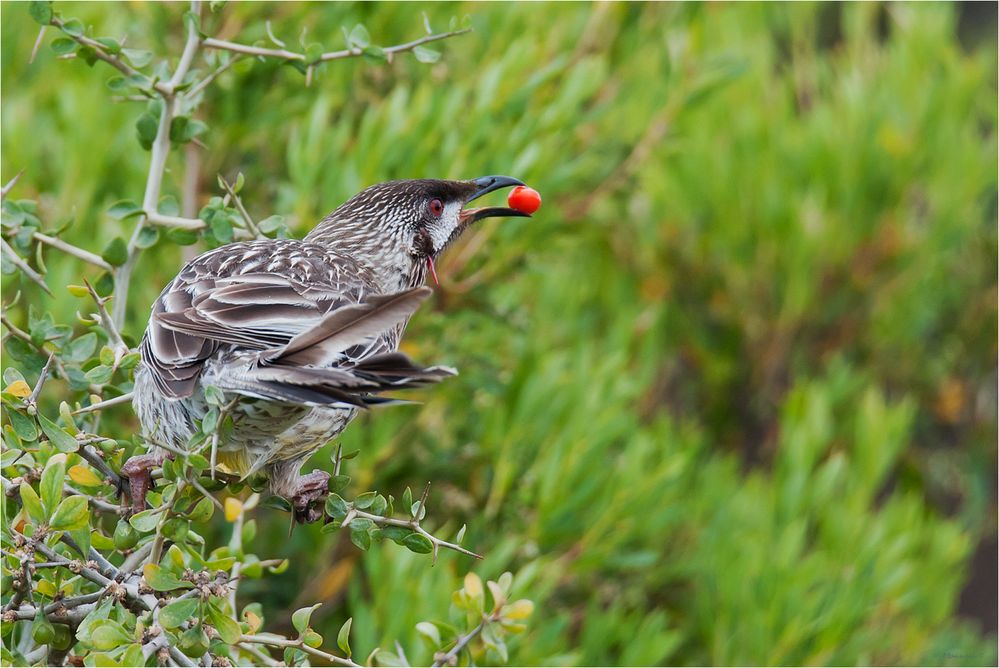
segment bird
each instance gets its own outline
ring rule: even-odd
[[[225,244],[188,262],[155,300],[140,345],[140,360],[134,379],[133,405],[150,452],[130,457],[121,468],[134,513],[145,508],[152,470],[174,452],[187,450],[210,406],[207,394],[220,392],[232,423],[218,438],[216,470],[244,478],[261,471],[267,475],[271,492],[290,500],[298,521],[309,522],[320,519],[331,473],[321,469],[302,475],[303,464],[314,452],[341,433],[362,409],[396,400],[381,393],[438,382],[457,373],[447,366],[421,366],[397,349],[410,317],[433,290],[425,285],[429,276],[436,280],[435,260],[474,222],[492,217],[531,217],[527,213],[508,207],[469,208],[472,201],[498,189],[525,184],[510,176],[486,176],[468,180],[413,179],[389,181],[367,187],[323,218],[303,239],[262,239]]]

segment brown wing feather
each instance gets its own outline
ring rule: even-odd
[[[161,391],[172,397],[188,396],[193,392],[206,361],[221,351],[262,350],[285,345],[296,336],[318,324],[329,311],[358,302],[371,291],[373,280],[369,269],[322,246],[295,240],[277,240],[231,244],[206,253],[189,263],[164,290],[154,305],[141,348],[144,363]]]

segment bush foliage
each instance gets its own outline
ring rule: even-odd
[[[25,170],[4,198],[3,662],[41,665],[81,655],[89,665],[201,661],[547,664],[995,664],[995,640],[954,614],[971,553],[994,529],[996,444],[996,47],[994,35],[959,42],[955,6],[929,4],[643,5],[430,5],[205,5],[195,18],[176,5],[3,4],[3,182]],[[191,453],[163,466],[150,509],[126,519],[115,498],[116,473],[125,457],[145,449],[128,403],[86,410],[128,392],[149,304],[191,253],[247,235],[302,235],[329,210],[369,183],[407,177],[467,177],[514,174],[542,192],[546,203],[534,219],[491,222],[473,230],[438,265],[437,303],[414,317],[403,345],[416,358],[457,365],[461,377],[408,396],[424,403],[365,415],[311,462],[338,471],[327,524],[288,529],[288,514],[253,481],[233,483],[209,475],[211,443],[226,415],[219,405]],[[202,47],[186,77],[170,81],[191,34],[302,55],[262,57]],[[389,46],[467,27],[473,30],[395,54]],[[158,146],[166,146],[162,186],[148,202]],[[165,84],[178,101],[161,136]],[[100,53],[122,59],[132,74],[101,62]],[[321,54],[345,49],[357,53],[321,63]],[[30,63],[39,23],[49,24]]]

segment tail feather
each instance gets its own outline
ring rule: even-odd
[[[431,293],[430,288],[420,287],[388,295],[376,295],[368,297],[365,302],[340,308],[326,315],[319,323],[294,337],[283,347],[267,352],[263,359],[272,364],[325,366],[336,361],[338,356],[351,347],[362,343],[367,339],[385,332],[408,319],[419,306]]]

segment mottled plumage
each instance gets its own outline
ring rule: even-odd
[[[421,367],[396,350],[407,321],[432,290],[422,285],[435,257],[474,220],[491,216],[525,215],[510,209],[462,209],[467,202],[497,188],[521,183],[508,177],[485,177],[471,181],[412,180],[383,183],[364,190],[329,215],[303,240],[263,240],[229,244],[199,256],[186,265],[157,298],[141,346],[142,362],[136,374],[134,404],[148,440],[185,449],[206,411],[205,387],[217,387],[232,404],[233,429],[219,445],[220,469],[242,476],[266,469],[274,492],[294,498],[301,518],[316,519],[310,506],[325,493],[328,474],[320,472],[298,477],[303,460],[344,429],[360,408],[391,401],[379,393],[436,382],[456,372],[443,366]],[[133,505],[143,500],[150,466],[161,460],[162,452],[131,459],[123,470],[132,480]]]

